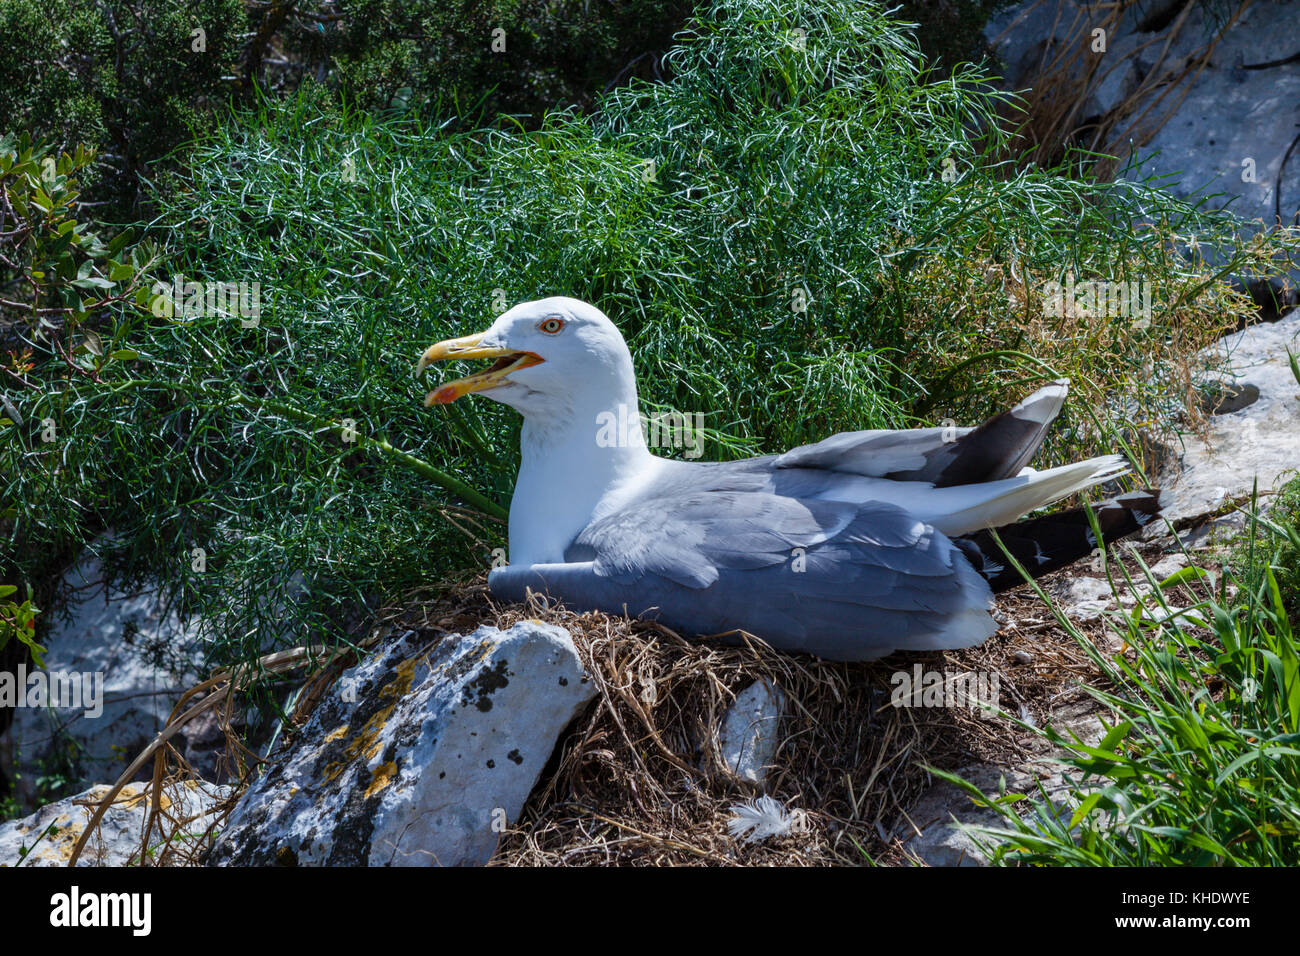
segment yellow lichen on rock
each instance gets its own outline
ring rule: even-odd
[[[342,738],[347,732],[350,726],[348,723],[344,723],[327,734],[324,738],[323,743],[327,744]]]
[[[389,761],[379,766],[374,772],[371,780],[364,794],[367,799],[390,785],[396,777],[398,768],[395,761]]]
[[[394,669],[395,677],[378,691],[379,698],[387,703],[374,713],[346,747],[342,759],[330,763],[324,770],[325,781],[329,783],[334,781],[360,756],[367,764],[379,756],[383,745],[381,734],[398,703],[409,692],[414,676],[414,670],[424,655],[418,655],[405,660]],[[325,743],[344,738],[351,726],[345,723],[326,737]]]

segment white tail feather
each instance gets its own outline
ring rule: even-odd
[[[1110,455],[993,482],[934,489],[920,495],[911,511],[949,536],[970,533],[977,530],[1009,524],[1027,513],[1090,487],[1129,473],[1126,460],[1120,455]]]
[[[1090,487],[1129,474],[1128,462],[1120,455],[1108,455],[1037,472],[1028,471],[1000,480],[935,488],[930,482],[893,480],[845,475],[828,499],[857,502],[885,502],[894,504],[948,536],[956,536],[1011,523],[1027,513]]]

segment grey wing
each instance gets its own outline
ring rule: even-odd
[[[1042,443],[1051,422],[1059,414],[1068,393],[1068,380],[1058,380],[1034,392],[1014,407],[987,420],[977,428],[926,428],[896,431],[872,430],[837,434],[815,444],[798,447],[774,459],[775,468],[814,468],[903,481],[926,481],[938,487],[999,480],[1018,474]]]
[[[566,553],[566,563],[497,569],[489,579],[493,593],[510,600],[522,599],[525,588],[549,593],[571,607],[651,617],[690,635],[745,630],[782,649],[812,653],[831,659],[868,660],[902,649],[928,649],[969,646],[988,638],[997,628],[987,613],[992,598],[988,585],[947,537],[892,505],[803,500],[756,492],[703,493],[644,501],[587,527]]]
[[[809,468],[833,470],[873,477],[897,477],[942,467],[942,463],[951,458],[955,441],[974,430],[970,428],[920,428],[904,430],[873,430],[839,433],[816,443],[797,447],[776,458],[773,464],[778,468]]]

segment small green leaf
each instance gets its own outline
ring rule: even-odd
[[[1187,566],[1175,572],[1159,582],[1159,586],[1162,590],[1185,583],[1193,579],[1211,577],[1210,573],[1203,569],[1192,566]]]
[[[86,289],[111,289],[115,284],[114,282],[97,276],[90,276],[92,277],[79,278],[72,281],[71,285],[77,288]]]
[[[1123,721],[1108,731],[1104,738],[1098,745],[1097,750],[1114,752],[1118,743],[1127,736],[1132,727],[1131,721]]]
[[[108,242],[107,247],[109,254],[116,256],[130,241],[134,234],[132,230],[128,228],[119,233]]]

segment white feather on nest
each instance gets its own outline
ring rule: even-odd
[[[779,801],[768,795],[764,795],[751,802],[735,804],[730,808],[735,815],[728,822],[728,831],[733,838],[742,839],[749,844],[757,843],[774,836],[781,836],[804,829],[805,817],[803,811],[788,811]]]

